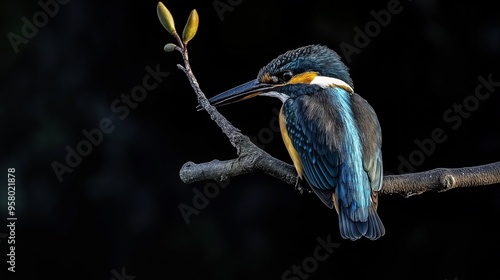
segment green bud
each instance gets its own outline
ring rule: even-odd
[[[164,51],[168,52],[172,52],[176,50],[177,47],[178,46],[172,43],[169,43],[164,46]]]
[[[192,10],[190,14],[184,29],[183,32],[182,39],[183,37],[183,43],[186,44],[194,37],[197,31],[199,23],[199,17],[197,12],[194,8],[194,10]]]
[[[176,31],[173,16],[162,2],[158,2],[157,9],[157,11],[158,17],[161,23],[168,32],[173,35],[177,32]]]

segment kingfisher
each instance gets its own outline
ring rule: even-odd
[[[257,96],[276,97],[283,102],[279,115],[280,131],[285,145],[298,175],[298,183],[304,179],[311,189],[326,206],[338,213],[340,234],[344,239],[357,240],[363,236],[371,240],[376,240],[385,234],[385,229],[376,211],[378,204],[378,193],[382,188],[383,172],[381,145],[381,128],[375,112],[368,102],[355,92],[348,68],[334,50],[322,45],[309,45],[281,54],[261,69],[255,79],[208,99],[213,106],[220,106],[248,99]]]

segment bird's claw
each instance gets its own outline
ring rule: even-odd
[[[304,189],[307,193],[311,193],[313,191],[310,188],[306,187],[302,187],[301,185],[301,181],[300,177],[297,177],[297,179],[295,185],[295,190],[299,191],[301,195],[302,193],[303,195]]]

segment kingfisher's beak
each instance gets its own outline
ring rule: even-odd
[[[273,85],[262,83],[255,79],[226,91],[215,96],[209,99],[209,102],[214,106],[221,106],[229,104],[234,103],[254,97],[271,89],[276,85]],[[202,109],[198,104],[197,109],[200,110]]]

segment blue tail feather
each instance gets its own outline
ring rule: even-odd
[[[363,222],[361,221],[356,222],[350,219],[347,214],[347,210],[341,207],[339,210],[339,224],[340,232],[341,236],[345,239],[356,240],[364,236],[371,240],[375,240],[379,238],[385,234],[385,229],[376,211],[373,206],[369,206],[369,213],[367,221]]]
[[[385,228],[376,211],[373,205],[372,205],[369,210],[369,214],[367,224],[368,222],[368,230],[366,234],[365,233],[365,237],[371,240],[375,240],[379,238],[384,235],[385,235]]]

